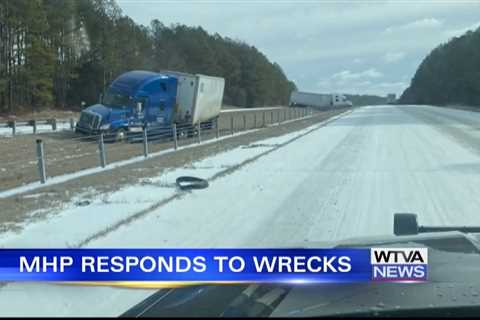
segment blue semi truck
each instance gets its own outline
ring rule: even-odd
[[[181,128],[192,128],[199,123],[210,122],[219,116],[222,104],[225,82],[223,78],[169,71],[154,72],[137,70],[124,73],[114,80],[98,104],[90,106],[81,112],[80,118],[76,126],[76,132],[91,135],[103,133],[117,141],[123,140],[131,133],[142,131],[147,126],[149,132],[170,131],[174,123]]]

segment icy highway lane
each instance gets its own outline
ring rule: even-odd
[[[381,106],[362,108],[264,155],[230,174],[211,182],[211,187],[203,191],[195,192],[177,201],[173,201],[158,209],[154,213],[91,244],[93,246],[192,246],[197,247],[274,246],[287,246],[309,242],[341,240],[352,237],[392,234],[394,212],[417,212],[420,224],[437,225],[480,225],[480,131],[480,113],[476,113],[427,107],[403,107]]]
[[[9,247],[288,247],[356,237],[392,234],[393,214],[397,212],[417,212],[420,224],[437,225],[480,225],[480,113],[423,106],[372,106],[360,108],[326,124],[313,126],[297,133],[261,141],[201,160],[190,167],[172,170],[141,184],[117,192],[86,207],[70,207],[54,218],[27,226],[20,232],[0,236],[0,246]],[[5,284],[0,290],[0,315],[118,315],[151,294],[151,290],[136,290],[90,287],[75,287],[40,284]],[[209,178],[210,188],[184,193],[172,187],[176,177],[186,174]]]

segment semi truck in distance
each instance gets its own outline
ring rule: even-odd
[[[397,99],[396,98],[396,94],[394,93],[391,93],[387,94],[387,104],[395,104]]]
[[[342,94],[325,94],[306,92],[296,91],[292,91],[290,98],[290,106],[303,107],[311,107],[315,108],[324,109],[339,107],[347,107],[352,106],[352,103],[346,99],[346,97]]]
[[[99,103],[88,107],[81,112],[80,118],[76,126],[76,132],[91,135],[103,133],[117,141],[125,139],[129,133],[139,132],[146,128],[150,132],[169,131],[175,123],[182,128],[192,128],[197,124],[206,122],[210,124],[219,116],[222,104],[225,82],[223,78],[209,76],[198,74],[190,74],[172,71],[154,72],[137,70],[124,73],[113,81]]]

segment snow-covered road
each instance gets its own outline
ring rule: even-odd
[[[316,125],[300,132],[262,141],[193,163],[191,167],[172,170],[138,185],[101,197],[86,207],[69,206],[51,219],[24,226],[20,233],[0,235],[0,247],[60,247],[71,246],[94,247],[263,247],[294,246],[320,241],[332,241],[355,237],[392,234],[393,214],[397,212],[416,212],[422,225],[480,225],[480,113],[420,106],[371,106],[357,109],[353,112],[323,126]],[[149,295],[153,291],[90,287],[75,287],[33,284],[8,284],[0,288],[0,315],[117,315]],[[177,176],[191,174],[210,179],[210,188],[179,195],[172,185]]]

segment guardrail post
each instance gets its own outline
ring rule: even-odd
[[[74,120],[73,118],[70,118],[70,127],[72,131],[75,129],[75,125]]]
[[[33,133],[36,134],[37,132],[37,124],[36,120],[34,120],[32,121],[33,129]]]
[[[275,112],[271,111],[271,122],[269,123],[273,124],[274,122],[274,113]]]
[[[43,142],[40,138],[36,140],[37,152],[37,165],[41,183],[44,184],[46,181],[46,172],[44,155],[44,151]]]
[[[219,121],[219,120],[217,117],[215,121],[216,131],[216,138],[217,140],[220,136]]]
[[[52,130],[55,131],[57,130],[57,120],[58,119],[54,118],[52,120]]]
[[[230,121],[230,129],[232,136],[234,133],[234,120],[233,116],[231,116]]]
[[[104,142],[104,135],[102,132],[99,137],[99,142],[98,140],[99,146],[98,144],[99,148],[100,164],[103,169],[106,165],[106,158]]]
[[[175,151],[178,147],[178,140],[177,129],[177,125],[175,122],[173,125],[173,137],[174,145],[174,149]]]
[[[244,113],[243,118],[243,130],[246,130],[246,116]]]
[[[199,145],[201,142],[201,123],[200,121],[197,125],[197,129],[198,135],[197,133],[198,141]]]
[[[281,112],[280,109],[277,113],[277,118],[278,126],[281,122],[280,117]]]
[[[257,123],[257,115],[258,114],[254,113],[254,123],[253,127],[255,130]]]
[[[148,127],[144,126],[143,131],[143,153],[145,158],[147,158],[149,153],[148,146],[148,141],[147,128]]]
[[[265,127],[266,125],[266,113],[264,110],[262,117],[262,127]]]
[[[11,124],[12,128],[12,136],[15,136],[16,134],[16,120],[13,120]]]

